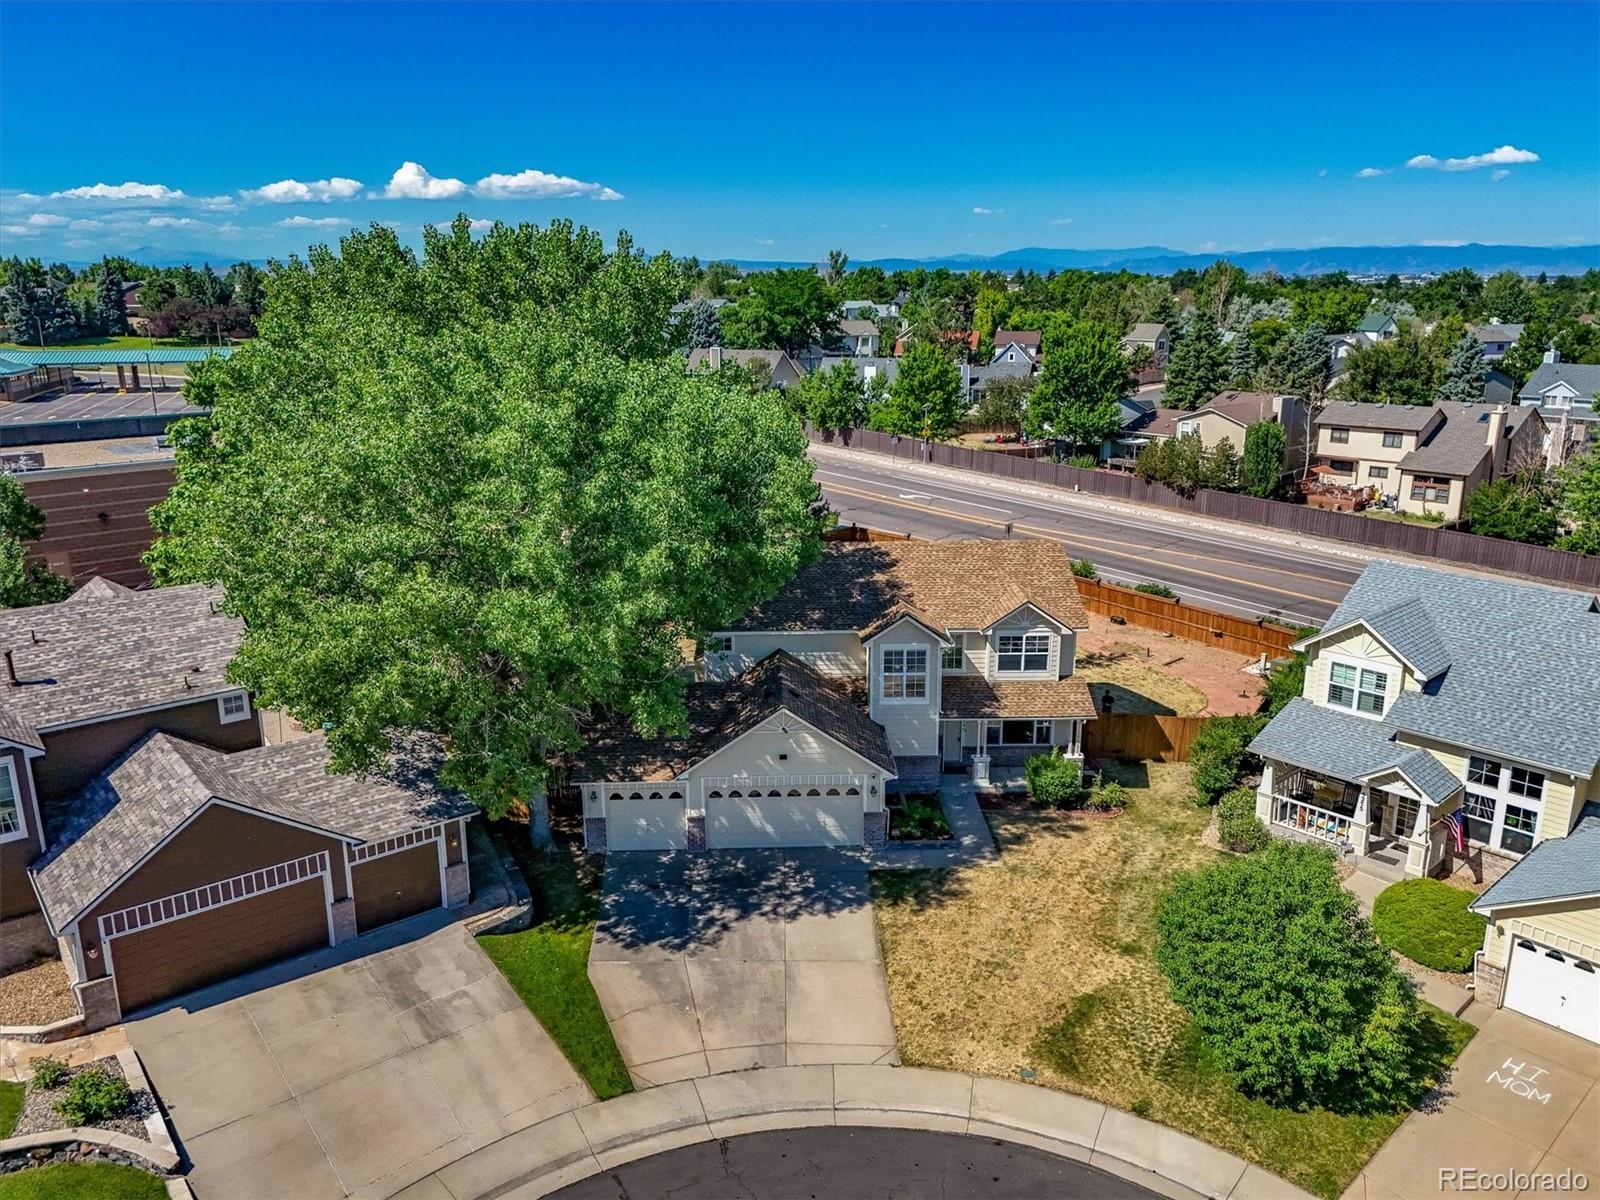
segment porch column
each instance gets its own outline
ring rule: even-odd
[[[1263,760],[1262,779],[1257,789],[1256,816],[1263,824],[1270,827],[1272,819],[1274,782],[1277,764],[1270,760]]]
[[[1359,793],[1350,829],[1350,839],[1356,855],[1363,856],[1368,853],[1370,841],[1369,807],[1370,787],[1364,784]]]
[[[1408,847],[1405,871],[1407,875],[1423,877],[1428,874],[1433,856],[1432,852],[1430,824],[1431,820],[1431,809],[1427,803],[1419,801],[1416,820],[1407,835]]]

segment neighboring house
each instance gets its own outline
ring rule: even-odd
[[[1534,409],[1540,413],[1547,431],[1546,457],[1551,467],[1563,465],[1573,451],[1586,442],[1600,437],[1600,365],[1562,362],[1558,351],[1552,348],[1546,351],[1541,362],[1518,394],[1518,407]]]
[[[125,1013],[282,957],[341,942],[379,925],[468,896],[466,822],[474,807],[432,783],[437,748],[419,744],[397,754],[388,777],[329,776],[327,746],[320,734],[267,746],[250,695],[224,677],[242,635],[242,622],[219,612],[216,592],[198,585],[138,592],[96,578],[63,603],[0,612],[6,676],[0,684],[0,968],[59,953],[88,1028],[115,1023]]]
[[[763,361],[769,366],[771,383],[774,388],[785,389],[797,385],[805,375],[799,364],[790,356],[781,350],[761,349],[737,349],[718,347],[692,349],[688,354],[686,367],[689,372],[718,370],[726,363],[732,363],[744,368],[754,361]]]
[[[1176,423],[1178,418],[1189,415],[1188,411],[1162,406],[1159,402],[1163,395],[1158,389],[1123,398],[1120,404],[1121,425],[1117,434],[1102,443],[1099,455],[1102,462],[1114,460],[1133,460],[1147,446],[1153,442],[1176,436]]]
[[[1417,876],[1465,870],[1496,882],[1473,906],[1492,917],[1478,965],[1478,996],[1600,1040],[1595,970],[1600,964],[1600,854],[1595,819],[1584,814],[1600,758],[1600,626],[1600,604],[1589,594],[1380,560],[1367,568],[1322,630],[1295,645],[1307,655],[1304,692],[1275,716],[1250,747],[1265,760],[1256,813],[1276,836],[1323,842],[1367,860],[1378,873]],[[1553,1018],[1552,998],[1585,997],[1578,1028]]]
[[[1543,463],[1544,426],[1535,410],[1450,402],[1411,406],[1340,401],[1327,404],[1314,420],[1313,463],[1326,480],[1352,487],[1371,487],[1394,502],[1400,512],[1440,514],[1446,520],[1458,520],[1463,513],[1467,495],[1480,484]]]
[[[876,322],[883,319],[898,317],[900,310],[899,303],[880,303],[862,300],[849,300],[842,303],[842,318],[847,319],[863,319]]]
[[[1019,350],[1014,358],[1002,358],[983,366],[971,368],[968,382],[972,403],[976,404],[990,384],[1000,379],[1031,379],[1035,373],[1035,363]]]
[[[1266,421],[1284,426],[1287,447],[1285,473],[1290,473],[1303,456],[1309,408],[1301,397],[1270,393],[1228,391],[1217,394],[1206,406],[1192,411],[1173,411],[1171,419],[1172,436],[1199,435],[1206,451],[1214,451],[1222,440],[1228,439],[1238,453],[1243,454],[1246,433],[1251,426]],[[1147,428],[1143,434],[1148,437],[1163,436],[1160,431],[1153,433]]]
[[[867,357],[878,357],[880,350],[880,329],[873,320],[847,318],[839,322],[840,334],[845,353],[852,355]]]
[[[824,357],[819,364],[819,370],[826,370],[841,364],[847,364],[853,368],[856,378],[865,384],[881,379],[885,384],[892,384],[898,375],[898,360],[890,357],[841,355]]]
[[[1041,355],[1042,331],[997,330],[993,339],[994,351],[990,359],[991,364],[1024,362],[1036,363]]]
[[[1468,326],[1467,330],[1480,344],[1484,359],[1491,362],[1500,360],[1519,340],[1524,328],[1522,324],[1489,323],[1482,325]]]
[[[1398,334],[1399,327],[1395,317],[1382,313],[1372,312],[1363,317],[1355,331],[1356,336],[1369,345],[1394,339]]]
[[[707,849],[764,846],[879,846],[886,836],[885,792],[935,792],[945,769],[969,764],[980,779],[992,764],[1013,764],[1050,748],[1081,758],[1084,723],[1095,715],[1087,685],[1074,676],[1076,635],[1088,625],[1068,559],[1060,546],[1040,541],[831,543],[774,597],[713,637],[700,680],[687,685],[688,735],[642,739],[623,723],[598,727],[568,773],[582,795],[586,842],[591,850]]]
[[[1171,350],[1171,340],[1168,328],[1164,323],[1136,323],[1122,339],[1120,344],[1125,354],[1137,348],[1143,348],[1149,351],[1153,361],[1159,365]]]

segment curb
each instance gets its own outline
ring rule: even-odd
[[[513,1192],[520,1197],[544,1196],[570,1184],[665,1151],[754,1132],[822,1126],[865,1126],[941,1131],[1013,1142],[1083,1162],[1177,1200],[1311,1200],[1309,1194],[1236,1156],[1164,1126],[1072,1094],[1018,1082],[945,1071],[890,1066],[820,1065],[763,1068],[671,1083],[584,1106],[529,1126],[422,1176],[414,1176],[393,1200],[486,1200]]]
[[[179,1166],[179,1158],[175,1152],[124,1134],[92,1127],[75,1127],[48,1131],[0,1140],[0,1155],[68,1144],[83,1143],[95,1146],[121,1156],[139,1160],[164,1177],[176,1172]]]

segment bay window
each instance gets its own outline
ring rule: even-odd
[[[928,670],[928,651],[921,647],[886,648],[883,652],[882,671],[882,697],[886,700],[900,701],[921,700],[927,698]]]
[[[1049,635],[1040,633],[1019,634],[1000,634],[997,640],[997,671],[1004,673],[1031,672],[1043,672],[1048,669],[1049,657]]]

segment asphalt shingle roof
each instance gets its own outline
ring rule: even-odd
[[[1432,405],[1385,404],[1348,401],[1336,401],[1327,403],[1315,420],[1317,429],[1336,428],[1359,428],[1406,432],[1419,432],[1434,420],[1435,413]]]
[[[825,677],[782,650],[775,651],[732,681],[690,683],[685,693],[688,733],[677,737],[643,736],[626,720],[612,720],[592,731],[569,774],[573,779],[661,781],[673,780],[783,708],[887,772],[895,769],[883,728],[869,718],[862,701],[845,681]]]
[[[1412,596],[1401,600],[1391,607],[1371,614],[1363,618],[1366,625],[1407,662],[1411,664],[1422,679],[1431,679],[1450,666],[1449,654],[1427,607],[1419,598]]]
[[[1566,382],[1581,396],[1593,400],[1600,392],[1600,364],[1587,364],[1566,362],[1556,363],[1542,363],[1535,370],[1519,393],[1519,398],[1525,403],[1538,404],[1544,390],[1559,382]]]
[[[1349,781],[1361,781],[1391,770],[1400,770],[1433,804],[1443,801],[1463,786],[1437,759],[1425,751],[1393,741],[1394,730],[1385,723],[1320,706],[1298,697],[1278,713],[1251,743],[1251,752]]]
[[[1466,404],[1459,402],[1439,402],[1432,406],[1446,416],[1444,423],[1430,433],[1421,445],[1404,456],[1399,463],[1401,470],[1440,475],[1465,476],[1475,472],[1489,452],[1488,436],[1491,407],[1483,404]],[[1502,438],[1508,438],[1537,411],[1530,407],[1509,407],[1507,413]]]
[[[898,604],[914,608],[945,629],[985,629],[1023,602],[1029,602],[1065,626],[1081,630],[1089,625],[1065,549],[1057,543],[1029,539],[1007,540],[988,539],[947,542],[906,541],[828,544],[819,559],[805,566],[772,598],[738,619],[728,631],[858,631],[872,626]]]
[[[202,699],[238,689],[223,674],[243,638],[243,622],[216,610],[222,592],[198,584],[133,592],[102,581],[93,581],[64,602],[0,612],[0,650],[8,652],[19,684],[0,676],[0,708],[6,728],[39,731],[63,724],[99,719],[138,709]]]
[[[977,675],[945,675],[941,682],[941,716],[948,719],[1013,718],[1094,718],[1095,708],[1087,683],[1074,676],[1052,680],[1028,681],[991,681]]]
[[[1600,807],[1587,805],[1581,818],[1568,836],[1543,840],[1469,906],[1474,912],[1489,912],[1498,907],[1600,893]]]

